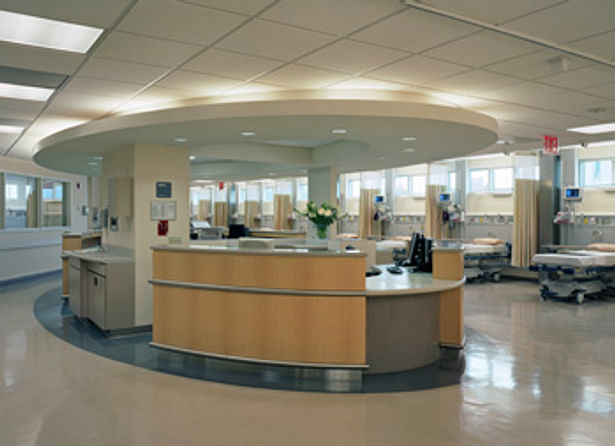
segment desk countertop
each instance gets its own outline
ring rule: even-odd
[[[368,297],[381,296],[394,296],[414,294],[422,294],[440,292],[459,287],[465,283],[465,278],[458,281],[450,280],[434,279],[431,273],[424,273],[418,272],[412,273],[408,273],[404,267],[402,274],[393,274],[387,271],[387,265],[377,265],[383,271],[379,276],[366,277],[366,294]]]
[[[91,250],[86,249],[82,250],[64,251],[62,256],[67,258],[74,257],[86,261],[104,264],[119,263],[134,263],[134,255],[123,252]]]

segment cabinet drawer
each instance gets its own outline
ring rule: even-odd
[[[106,265],[102,263],[100,263],[88,262],[88,267],[87,265],[88,270],[92,272],[102,276],[106,276]]]

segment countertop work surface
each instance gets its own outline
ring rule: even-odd
[[[62,257],[75,257],[85,261],[87,261],[105,264],[116,263],[134,263],[134,256],[130,253],[119,251],[103,251],[94,249],[92,250],[84,249],[86,250],[63,251]]]
[[[451,280],[434,279],[431,273],[416,272],[410,273],[403,267],[401,274],[391,274],[386,268],[392,265],[376,265],[383,271],[379,276],[366,277],[366,294],[368,297],[379,296],[388,296],[418,294],[435,293],[452,289],[459,287],[465,283],[465,278],[459,281]]]
[[[316,247],[312,248],[308,247],[304,248],[284,248],[262,249],[239,248],[238,246],[230,245],[192,245],[160,245],[152,246],[153,250],[179,251],[230,254],[260,255],[283,256],[310,256],[323,257],[327,256],[350,257],[365,257],[367,253],[357,250],[350,250],[346,251],[340,250],[323,249]]]

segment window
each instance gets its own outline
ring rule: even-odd
[[[360,179],[352,179],[354,180],[349,180],[348,185],[347,192],[348,198],[359,198],[360,196],[361,183]]]
[[[297,186],[297,201],[307,201],[308,197],[308,184],[306,183],[299,183]]]
[[[457,187],[456,171],[453,171],[448,173],[448,189],[451,193],[452,192],[456,191]]]
[[[582,160],[579,162],[580,184],[581,187],[590,186],[601,186],[613,184],[613,161],[610,159],[599,159],[595,160]]]
[[[190,190],[191,198],[192,218],[197,221],[205,221],[211,213],[212,204],[211,203],[213,186],[198,186],[196,187],[191,187]]]
[[[411,194],[414,196],[425,196],[426,182],[426,175],[416,175],[411,177]]]
[[[274,195],[275,189],[273,185],[268,185],[264,187],[264,192],[263,201],[266,202],[273,202]]]
[[[68,198],[69,189],[68,187],[69,183],[65,183],[60,181],[48,179],[42,179],[42,201],[41,205],[42,213],[42,227],[69,226],[68,206],[69,196]]]
[[[37,179],[19,175],[7,174],[5,176],[5,228],[9,229],[28,228],[33,228],[38,226],[38,210],[36,192],[36,185]]]
[[[483,193],[489,190],[489,169],[475,169],[470,171],[470,192],[475,193]]]
[[[496,168],[492,170],[493,181],[493,185],[492,189],[495,191],[509,191],[513,189],[513,170],[510,166],[506,168]]]
[[[395,182],[394,187],[395,195],[400,196],[406,196],[410,195],[409,184],[409,176],[405,175],[395,176]]]

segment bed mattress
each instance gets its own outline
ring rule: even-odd
[[[506,246],[502,244],[496,245],[491,245],[469,244],[468,243],[461,245],[463,246],[464,254],[506,254],[508,250]]]
[[[610,253],[597,251],[583,250],[562,253],[544,254],[536,254],[534,257],[534,263],[537,264],[553,265],[575,267],[583,267],[583,268],[595,266],[604,267],[608,267],[615,266],[615,253]]]

